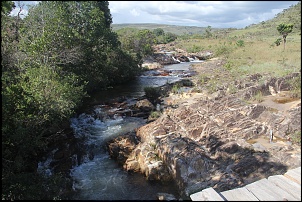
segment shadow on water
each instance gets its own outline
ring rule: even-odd
[[[47,172],[49,176],[55,170],[50,166],[55,164],[59,168],[63,167],[67,172],[70,164],[74,165],[70,170],[70,176],[73,182],[73,191],[65,197],[72,200],[157,200],[156,193],[165,193],[172,194],[179,199],[179,191],[175,183],[163,183],[156,181],[147,181],[143,174],[128,174],[115,160],[111,159],[106,149],[105,143],[109,140],[132,131],[146,123],[145,119],[137,117],[131,117],[119,115],[112,115],[117,108],[113,103],[126,102],[133,102],[145,94],[144,87],[157,87],[182,79],[176,75],[170,76],[154,76],[146,74],[138,77],[129,83],[114,87],[105,91],[100,91],[91,96],[81,109],[79,109],[78,114],[70,120],[72,130],[75,143],[69,144],[65,139],[59,144],[63,147],[58,149],[58,144],[54,146],[56,149],[50,153],[46,161],[39,162],[39,173]],[[54,156],[59,157],[58,154],[64,154],[60,160],[54,159]]]
[[[144,87],[155,87],[162,86],[168,83],[172,83],[181,79],[176,76],[153,76],[146,74],[138,77],[131,82],[103,91],[95,93],[86,106],[81,110],[81,114],[71,119],[71,125],[77,138],[81,141],[90,157],[84,157],[82,162],[71,169],[71,176],[74,181],[73,186],[74,193],[71,199],[76,200],[157,200],[157,193],[166,193],[173,194],[176,198],[180,198],[178,188],[174,182],[164,183],[157,181],[147,181],[144,175],[136,173],[129,174],[114,160],[110,158],[108,153],[105,148],[105,143],[109,140],[132,131],[146,123],[144,119],[136,117],[118,116],[108,116],[108,112],[112,112],[116,109],[104,104],[108,103],[124,101],[129,102],[139,98],[145,94]]]

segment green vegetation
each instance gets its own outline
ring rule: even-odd
[[[29,9],[28,15],[23,19],[18,15],[14,17],[8,16],[15,4],[11,1],[1,1],[1,22],[2,108],[2,199],[6,200],[60,199],[63,182],[58,182],[64,180],[58,172],[50,178],[36,175],[37,161],[48,148],[48,144],[58,132],[66,129],[64,125],[79,107],[88,94],[100,89],[130,80],[140,73],[139,58],[133,55],[138,50],[128,51],[122,47],[116,33],[111,30],[112,19],[108,5],[108,1],[69,1],[65,2],[53,1],[43,1]],[[148,54],[152,49],[144,47],[141,54]],[[141,31],[140,35],[147,40],[148,32]]]
[[[192,47],[188,47],[187,50],[189,53],[196,53],[204,50],[204,47],[194,44],[193,45]]]
[[[176,40],[175,47],[191,52],[199,47],[209,47],[213,52],[215,57],[224,58],[225,62],[222,69],[215,69],[211,75],[202,74],[199,78],[199,84],[207,88],[208,92],[215,92],[218,86],[223,84],[228,87],[230,93],[237,91],[233,82],[244,78],[249,75],[258,74],[262,75],[261,81],[263,81],[268,77],[282,77],[292,73],[301,71],[301,3],[299,2],[277,15],[273,19],[253,25],[247,27],[243,29],[229,29],[212,31],[212,37],[205,38],[204,35],[185,37],[181,36]],[[281,51],[279,46],[282,41],[280,38],[276,40],[280,35],[276,27],[282,23],[289,24],[292,30],[291,34],[287,36],[286,50]],[[288,81],[291,87],[292,97],[299,97],[301,92],[300,77],[296,77],[292,80]],[[255,96],[260,102],[262,96],[259,94]],[[275,41],[273,46],[271,41]]]
[[[161,94],[160,89],[157,87],[145,87],[144,90],[146,98],[152,102],[152,103],[156,103],[155,102]]]
[[[148,119],[153,119],[151,120],[159,118],[162,114],[160,111],[152,111],[150,114]]]
[[[285,51],[285,47],[286,39],[288,35],[288,34],[292,32],[293,28],[294,25],[292,24],[286,24],[282,23],[278,25],[277,28],[278,32],[282,35],[284,44],[284,49]]]
[[[241,29],[216,29],[209,26],[206,28],[183,26],[149,24],[125,25],[113,25],[107,1],[42,1],[36,6],[30,8],[28,16],[23,19],[18,16],[10,17],[9,13],[15,5],[12,1],[1,1],[1,20],[2,112],[2,199],[6,200],[61,199],[61,191],[68,183],[61,173],[57,173],[50,177],[44,177],[36,174],[37,160],[47,149],[48,144],[58,132],[64,129],[64,124],[75,112],[81,106],[83,99],[96,90],[127,81],[133,78],[142,71],[141,66],[143,57],[153,53],[152,46],[158,43],[167,43],[175,41],[175,48],[183,49],[189,52],[197,52],[209,49],[214,52],[214,56],[223,58],[225,62],[224,69],[218,69],[210,75],[201,75],[199,83],[207,87],[209,92],[213,92],[226,83],[230,93],[236,92],[234,82],[248,75],[259,73],[265,78],[269,76],[280,77],[294,72],[301,73],[301,1],[280,13],[273,19]],[[288,81],[293,98],[301,98],[301,76]],[[161,94],[159,88],[145,87],[145,92],[148,99],[154,102]],[[293,141],[301,143],[301,130],[292,134]],[[281,39],[275,39],[282,34],[284,41],[284,50],[280,52]],[[264,98],[259,92],[253,99],[260,101]],[[159,113],[155,112],[150,115],[157,118]],[[177,92],[179,87],[173,86],[172,90]]]
[[[188,36],[201,35],[205,33],[205,31],[208,27],[185,26],[168,25],[162,24],[148,23],[138,24],[112,24],[112,27],[113,31],[117,31],[124,28],[146,29],[153,31],[156,29],[162,29],[165,33],[169,33],[169,32],[178,36],[183,36],[187,35]],[[211,28],[211,30],[212,32],[218,30],[223,30],[225,29]]]
[[[264,99],[263,95],[261,91],[258,91],[253,97],[252,99],[260,103],[260,101],[261,103]]]
[[[297,131],[293,133],[292,132],[291,139],[292,141],[297,144],[301,146],[301,131]]]
[[[289,83],[290,87],[291,97],[293,98],[297,98],[301,99],[301,74],[297,77],[295,77],[291,79],[288,81],[287,82]]]
[[[175,94],[178,94],[181,86],[178,82],[176,85],[175,83],[172,87],[171,92]]]

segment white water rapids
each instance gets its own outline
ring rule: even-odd
[[[121,116],[115,116],[111,117],[107,116],[108,110],[117,110],[105,108],[101,105],[96,105],[92,114],[84,113],[70,119],[71,125],[74,131],[76,138],[83,142],[85,146],[85,150],[91,155],[86,156],[79,166],[75,155],[74,160],[75,165],[71,170],[70,175],[74,182],[73,187],[75,194],[70,198],[73,200],[157,200],[156,194],[161,192],[172,194],[176,197],[180,197],[176,185],[172,184],[162,184],[161,182],[147,181],[142,174],[134,173],[130,174],[118,165],[116,161],[110,158],[105,145],[107,141],[134,130],[139,127],[145,124],[145,120],[141,118]],[[96,99],[101,99],[112,98],[120,96],[125,96],[130,97],[127,102],[133,102],[133,98],[144,95],[144,87],[149,86],[159,86],[164,85],[167,81],[172,82],[181,79],[176,76],[151,76],[145,74],[132,83],[105,92],[101,92],[96,95]],[[181,63],[179,64],[165,66],[165,70],[188,70],[190,63]],[[48,167],[51,160],[49,158],[44,162],[40,162],[38,170],[51,175],[51,168]]]

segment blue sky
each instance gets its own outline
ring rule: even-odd
[[[275,15],[279,13],[293,5],[297,4],[300,1],[109,1],[109,7],[113,20],[113,24],[134,23],[152,23],[173,25],[205,27],[210,26],[214,28],[243,28],[251,24],[257,23],[271,19],[275,17]],[[22,4],[35,4],[39,1],[22,1]],[[24,6],[23,15],[27,15],[27,8]],[[16,9],[11,13],[15,14],[19,11]]]

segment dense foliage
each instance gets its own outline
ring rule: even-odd
[[[1,33],[2,97],[2,199],[55,199],[60,193],[51,189],[51,183],[47,182],[49,186],[44,186],[41,180],[41,176],[37,177],[36,173],[37,165],[36,158],[47,149],[48,141],[63,128],[63,123],[67,121],[89,93],[99,89],[129,80],[140,73],[139,60],[123,49],[116,33],[111,30],[112,19],[107,1],[42,1],[37,5],[30,8],[27,16],[23,19],[18,16],[12,17],[8,15],[15,5],[10,1],[1,1]],[[53,183],[58,185],[58,179],[53,178]],[[148,53],[150,49],[144,48],[143,53]],[[149,35],[143,31],[142,36]]]

